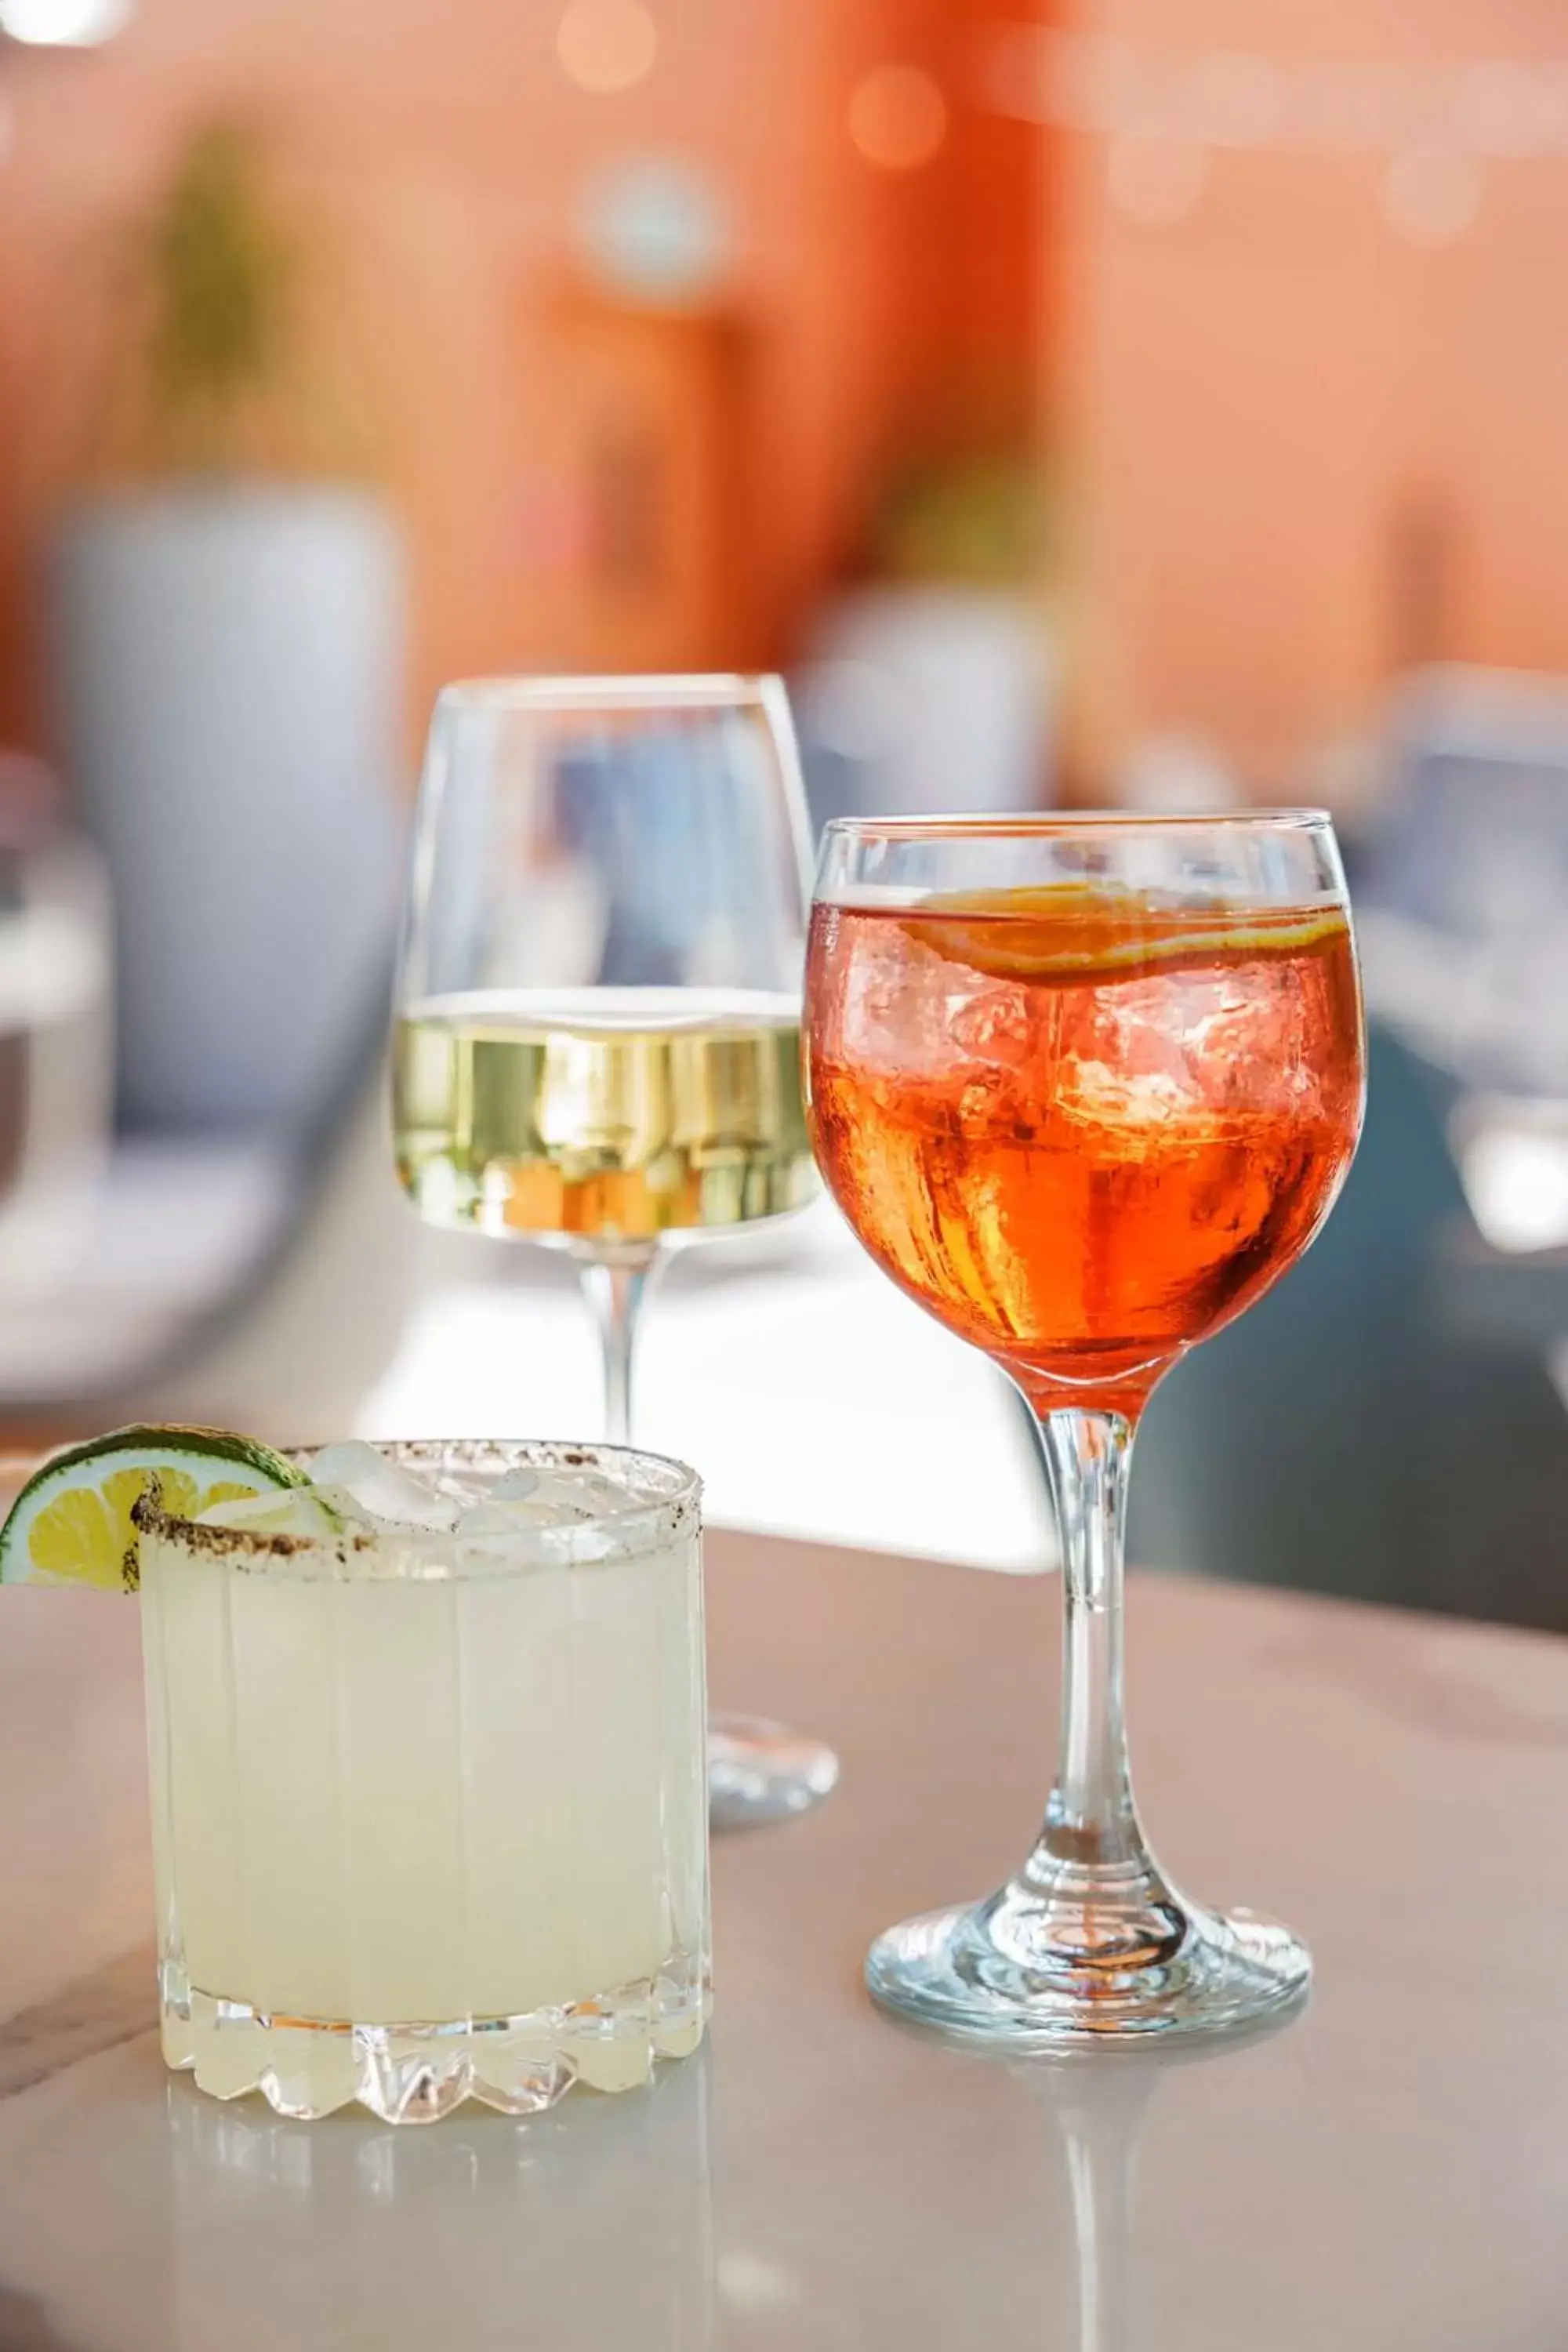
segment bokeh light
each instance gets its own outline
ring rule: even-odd
[[[942,146],[947,131],[947,106],[938,84],[929,73],[910,64],[890,63],[868,70],[855,84],[849,98],[847,120],[850,139],[864,159],[881,169],[899,171],[916,168],[931,161]]]
[[[1479,153],[1504,158],[1530,156],[1552,146],[1557,131],[1561,93],[1552,79],[1509,61],[1484,61],[1471,68],[1458,82],[1456,108],[1458,128],[1465,143]]]
[[[0,33],[20,43],[39,46],[87,47],[107,40],[121,30],[132,14],[132,0],[0,0]]]
[[[1411,244],[1436,248],[1458,241],[1473,226],[1479,212],[1483,189],[1481,170],[1473,157],[1459,147],[1411,147],[1393,157],[1384,176],[1383,209],[1389,229]]]
[[[723,184],[696,158],[681,153],[622,155],[599,168],[587,181],[577,206],[579,243],[594,276],[602,283],[646,303],[693,303],[712,293],[731,260],[736,234]]]
[[[565,75],[582,89],[595,95],[610,95],[631,89],[647,78],[656,60],[658,45],[658,26],[641,0],[572,0],[560,20],[556,40],[557,58]]]
[[[1189,142],[1160,135],[1130,131],[1110,142],[1107,167],[1111,203],[1127,217],[1150,226],[1170,226],[1189,215],[1198,202],[1209,172],[1207,150]]]
[[[1286,90],[1282,73],[1271,59],[1247,52],[1223,49],[1201,55],[1186,78],[1184,102],[1206,141],[1214,145],[1244,149],[1267,145],[1278,133],[1284,116]]]

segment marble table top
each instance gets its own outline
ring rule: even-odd
[[[841,1749],[842,1789],[814,1816],[716,1842],[717,2020],[705,2054],[616,2101],[581,2094],[524,2125],[474,2109],[429,2130],[395,2132],[361,2116],[290,2126],[254,2101],[221,2107],[163,2072],[153,2031],[147,1843],[135,1611],[113,1599],[8,1590],[0,1617],[0,2352],[1547,2352],[1568,2336],[1568,1643],[1259,1592],[1135,1579],[1130,1669],[1136,1758],[1148,1819],[1167,1865],[1203,1895],[1278,1910],[1310,1937],[1320,1974],[1307,2013],[1268,2038],[1193,2059],[1005,2063],[945,2047],[880,2020],[859,1990],[860,1956],[881,1924],[940,1899],[984,1890],[1024,1852],[1042,1802],[1054,1717],[1055,1580],[985,1578],[924,1562],[720,1535],[710,1541],[715,1698],[810,1725]]]

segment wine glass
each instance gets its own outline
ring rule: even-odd
[[[916,1300],[1008,1371],[1038,1421],[1059,1524],[1065,1590],[1064,1692],[1058,1768],[1041,1837],[1024,1866],[996,1895],[895,1927],[872,1947],[867,1981],[878,2000],[922,2021],[1022,2048],[1233,2027],[1290,2003],[1309,1981],[1310,1955],[1289,1930],[1245,1912],[1213,1913],[1182,1897],[1149,1853],[1131,1799],[1122,1713],[1122,1528],[1132,1433],[1152,1386],[1185,1350],[1241,1312],[1304,1251],[1330,1211],[1358,1140],[1363,1097],[1363,1023],[1342,872],[1329,818],[1310,810],[1217,818],[1098,816],[835,823],[825,836],[807,956],[807,1119],[827,1184],[868,1252]]]
[[[804,1124],[799,1079],[800,1002],[809,864],[804,801],[785,692],[776,677],[500,678],[447,687],[435,706],[416,821],[411,892],[398,982],[393,1080],[396,1160],[402,1182],[427,1222],[555,1245],[572,1255],[603,1339],[605,1437],[629,1442],[637,1322],[653,1280],[677,1246],[725,1234],[802,1207],[819,1189]],[[713,1718],[710,1788],[715,1820],[769,1818],[804,1809],[835,1785],[837,1761],[823,1745],[750,1717]]]

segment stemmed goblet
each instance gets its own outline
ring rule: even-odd
[[[827,1185],[868,1252],[910,1295],[1009,1372],[1037,1419],[1059,1524],[1066,1612],[1060,1759],[1041,1837],[1021,1870],[994,1895],[895,1927],[872,1948],[867,1979],[878,2000],[923,2021],[1019,2046],[1226,2028],[1274,2011],[1301,1992],[1310,1971],[1306,1947],[1279,1924],[1188,1902],[1152,1856],[1133,1804],[1123,1719],[1122,1543],[1127,1476],[1137,1420],[1155,1383],[1188,1349],[1241,1312],[1304,1251],[1328,1213],[1356,1147],[1363,1099],[1363,1016],[1342,872],[1329,818],[1312,811],[1154,820],[1130,815],[835,823],[824,841],[807,961],[808,1123]]]
[[[416,819],[412,884],[397,991],[394,1102],[398,1173],[426,1221],[553,1245],[571,1255],[602,1335],[605,1436],[628,1442],[638,1319],[653,1282],[675,1248],[733,1234],[805,1205],[819,1190],[801,1111],[799,1029],[808,873],[806,822],[786,698],[776,677],[500,678],[446,688],[435,707]],[[750,1717],[713,1719],[710,1771],[715,1819],[766,1818],[808,1806],[835,1785],[837,1762],[821,1744]]]

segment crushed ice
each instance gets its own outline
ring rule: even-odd
[[[457,1500],[438,1495],[418,1476],[387,1458],[367,1441],[349,1440],[321,1448],[311,1464],[311,1486],[317,1490],[336,1489],[346,1501],[350,1512],[384,1528],[398,1531],[448,1532],[456,1525],[460,1507]]]
[[[217,1504],[200,1515],[205,1524],[309,1538],[356,1535],[420,1538],[447,1534],[490,1549],[541,1530],[572,1528],[643,1507],[650,1498],[592,1466],[547,1468],[518,1467],[485,1486],[475,1500],[440,1492],[364,1441],[350,1440],[321,1447],[311,1462],[312,1481],[305,1486]]]

